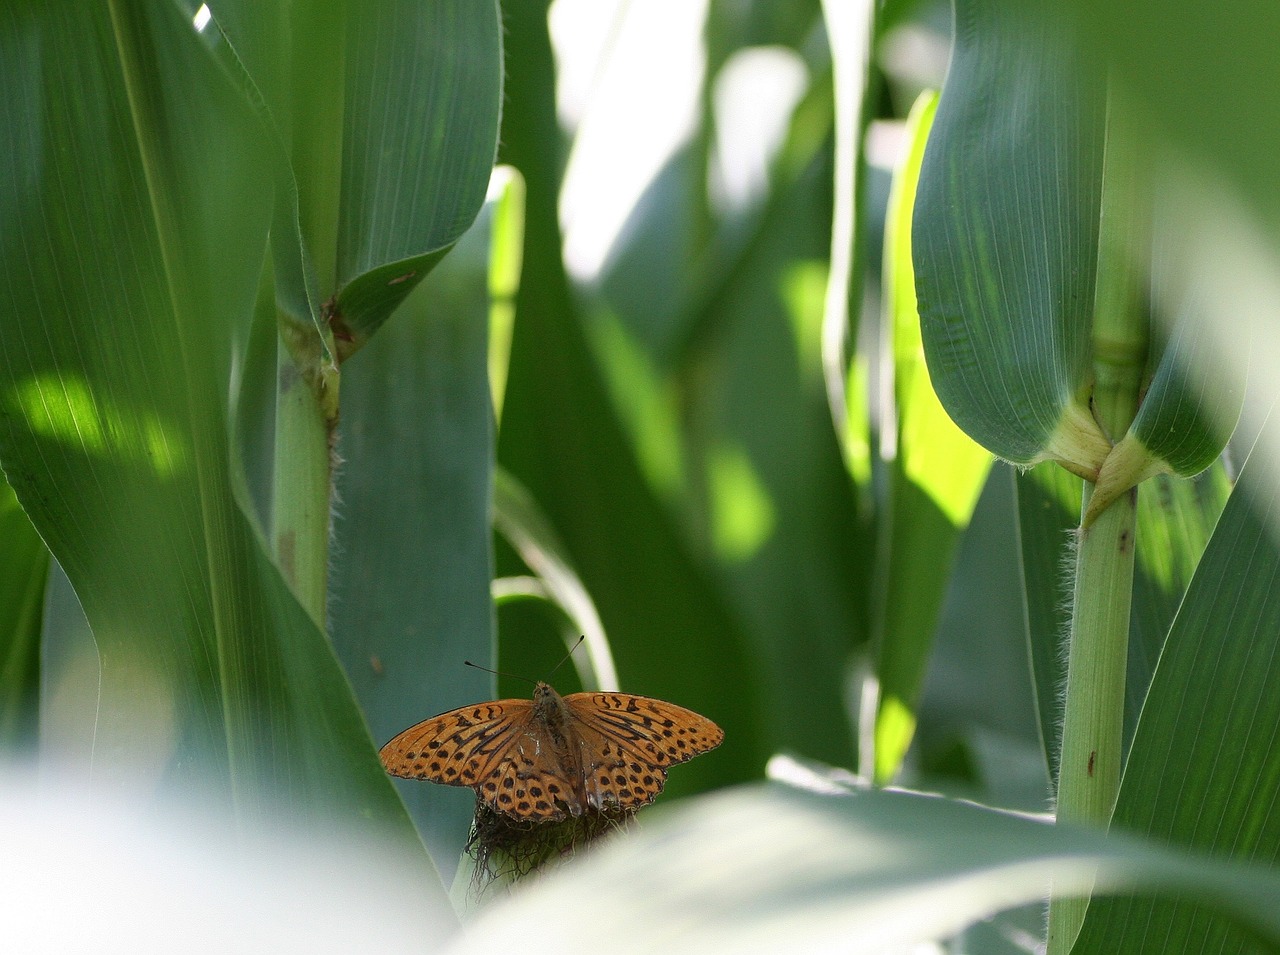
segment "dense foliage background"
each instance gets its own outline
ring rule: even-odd
[[[857,952],[950,937],[953,951],[1026,951],[1043,944],[1041,898],[1138,891],[1141,897],[1090,905],[1075,951],[1201,951],[1280,947],[1274,673],[1280,614],[1273,504],[1280,467],[1269,427],[1277,249],[1274,14],[1248,3],[1210,14],[1184,2],[1153,18],[1138,5],[863,2],[392,1],[383,3],[0,0],[0,113],[7,131],[0,181],[0,744],[38,764],[54,799],[74,784],[130,806],[176,803],[244,839],[287,818],[311,842],[336,824],[354,843],[405,851],[424,933],[378,937],[381,948],[430,946],[485,909],[453,945],[476,952],[532,918],[572,945],[607,927],[623,950],[650,951],[655,917],[683,926],[663,947],[725,950],[839,943]],[[674,771],[651,828],[491,908],[467,897],[466,870],[446,905],[473,808],[469,790],[387,780],[376,747],[416,720],[482,698],[526,695],[582,633],[587,643],[554,677],[560,692],[610,685],[698,709],[726,729],[723,747]],[[1091,600],[1116,608],[1120,672],[1113,779],[1104,814],[1118,838],[1016,814],[1049,812],[1059,779],[1095,777],[1060,753],[1072,710],[1065,646]],[[1114,302],[1144,329],[1132,366],[1136,417],[1109,437],[1095,425],[1111,345],[1096,320]],[[1129,569],[1093,595],[1090,558],[1073,546],[1083,507],[1115,472]],[[1141,163],[1116,173],[1118,101]],[[1117,201],[1143,234],[1111,245]],[[87,870],[72,844],[53,863]],[[874,782],[952,797],[866,790]]]

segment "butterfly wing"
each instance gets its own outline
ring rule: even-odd
[[[593,809],[619,808],[636,809],[651,802],[664,788],[668,767],[718,747],[723,740],[723,731],[712,721],[688,709],[660,700],[626,694],[587,692],[565,696],[565,702],[575,718],[574,727],[581,756],[581,767],[587,801]]]
[[[579,816],[583,814],[583,805],[558,758],[545,747],[540,737],[530,734],[523,740],[511,746],[483,777],[476,791],[494,809],[517,820],[539,822],[561,821],[568,815]]]
[[[478,787],[503,761],[507,754],[532,723],[533,706],[530,700],[510,699],[466,706],[435,716],[403,731],[381,748],[379,755],[386,770],[395,776],[428,780],[449,785]]]
[[[582,813],[582,805],[565,776],[560,762],[547,744],[535,718],[532,701],[512,699],[463,707],[426,720],[402,732],[384,746],[379,753],[384,766],[392,775],[472,788],[494,810],[520,820],[551,821]]]

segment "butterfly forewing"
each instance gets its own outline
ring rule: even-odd
[[[532,702],[525,700],[501,700],[456,709],[424,721],[400,733],[381,749],[380,757],[387,771],[394,775],[462,786],[477,786],[502,763],[505,755],[532,722]]]

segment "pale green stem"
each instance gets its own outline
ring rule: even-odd
[[[321,629],[325,629],[332,470],[331,463],[331,421],[322,402],[321,376],[315,371],[306,372],[282,336],[278,346],[276,418],[271,537],[278,566],[295,596]]]
[[[1057,798],[1058,821],[1106,829],[1115,805],[1121,776],[1125,683],[1135,550],[1137,489],[1115,500],[1090,527],[1082,529],[1078,541]],[[1133,264],[1141,260],[1149,220],[1137,156],[1140,145],[1131,115],[1119,106],[1113,92],[1108,111],[1093,336],[1095,382],[1092,406],[1096,417],[1113,444],[1124,435],[1136,414],[1150,330],[1139,287],[1144,276]],[[1071,949],[1087,910],[1088,898],[1053,899],[1049,913],[1048,955],[1064,955]],[[1094,485],[1085,483],[1084,508],[1088,506]]]

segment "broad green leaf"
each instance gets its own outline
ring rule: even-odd
[[[591,947],[606,937],[618,953],[837,951],[863,954],[911,950],[911,945],[945,938],[1003,909],[1045,898],[1051,883],[1061,892],[1083,891],[1095,877],[1101,891],[1193,896],[1252,929],[1273,946],[1280,945],[1280,921],[1275,904],[1280,878],[1272,869],[1208,859],[1128,838],[1075,829],[959,801],[900,791],[851,791],[828,784],[823,796],[775,785],[743,788],[694,800],[503,902],[490,908],[447,950],[453,955],[491,951],[523,926],[537,923],[545,944],[567,950]]]
[[[946,410],[965,432],[1000,457],[1020,465],[1056,459],[1077,473],[1095,476],[1110,447],[1090,413],[1086,396],[1092,380],[1091,331],[1097,252],[1104,102],[1096,75],[1081,70],[1059,25],[994,0],[961,0],[957,4],[954,52],[922,168],[913,229],[916,280],[925,350],[934,386]]]
[[[938,96],[928,91],[917,100],[907,124],[908,148],[895,178],[886,221],[885,283],[893,340],[897,449],[890,467],[891,481],[881,558],[885,570],[879,595],[877,676],[879,692],[875,731],[874,777],[882,783],[892,780],[914,735],[920,695],[957,541],[970,519],[991,465],[991,455],[956,427],[937,400],[924,359],[911,258],[911,218],[922,157]]]
[[[760,700],[763,687],[742,628],[705,569],[692,559],[642,475],[593,362],[569,290],[560,254],[562,242],[557,215],[557,194],[561,165],[555,109],[554,76],[544,2],[514,2],[503,5],[508,73],[501,157],[521,171],[528,188],[525,251],[498,454],[500,464],[521,482],[551,524],[600,611],[624,689],[669,699],[708,715],[726,729],[726,742],[712,757],[693,761],[670,785],[671,793],[758,775],[767,751]],[[527,632],[504,626],[500,642],[504,668],[517,673],[545,673],[555,662],[560,640],[528,641]],[[499,560],[500,576],[519,565]]]
[[[378,743],[439,712],[493,697],[493,679],[463,661],[491,662],[495,638],[489,582],[492,576],[490,517],[493,421],[486,370],[489,309],[488,277],[493,205],[489,205],[447,258],[406,301],[402,309],[343,370],[343,405],[338,448],[344,462],[337,472],[338,507],[330,575],[333,597],[330,614],[333,643]],[[470,790],[399,780],[397,786],[441,872],[451,872],[467,838],[475,799]]]
[[[233,1],[214,10],[240,62],[264,99],[278,135],[285,143],[300,197],[298,237],[317,272],[321,297],[338,294],[328,317],[342,358],[357,351],[469,226],[482,204],[494,157],[501,98],[501,49],[496,2],[392,0],[371,6],[346,0],[316,0],[295,4]]]
[[[471,224],[483,202],[495,156],[502,92],[500,25],[497,0],[396,0],[372,5],[356,3],[348,6],[345,98],[336,276],[340,291],[336,307],[353,339],[339,353],[357,350],[420,279]]]
[[[1144,483],[1138,490],[1137,554],[1126,677],[1125,742],[1131,741],[1166,634],[1230,492],[1230,484],[1221,461],[1192,481],[1162,474]],[[1061,690],[1065,680],[1065,640],[1068,629],[1070,579],[1067,569],[1081,510],[1081,480],[1052,464],[1043,464],[1017,477],[1019,536],[1027,614],[1028,638],[1042,739],[1051,776],[1056,778],[1061,722]]]
[[[0,747],[11,749],[29,748],[36,740],[38,723],[40,668],[40,637],[45,583],[48,571],[48,551],[20,506],[13,490],[0,473],[0,637]]]
[[[1274,728],[1280,724],[1280,702],[1274,689],[1280,673],[1280,553],[1273,531],[1278,490],[1273,477],[1249,462],[1204,552],[1161,654],[1134,738],[1113,820],[1113,826],[1216,856],[1275,865],[1280,858],[1280,819],[1273,810],[1280,795],[1280,749]],[[1077,950],[1110,952],[1235,950],[1243,943],[1237,933],[1183,904],[1136,902],[1092,904]]]
[[[327,642],[285,587],[233,496],[227,421],[232,343],[247,330],[263,267],[273,203],[266,132],[177,4],[53,2],[4,12],[0,34],[9,39],[0,106],[9,128],[23,132],[0,186],[8,226],[0,240],[0,297],[5,315],[5,362],[0,371],[0,459],[23,507],[76,588],[102,660],[95,739],[96,784],[126,784],[131,756],[157,761],[171,785],[200,786],[248,817],[284,803],[297,813],[319,808],[405,837],[410,827],[377,761],[356,703]]]

